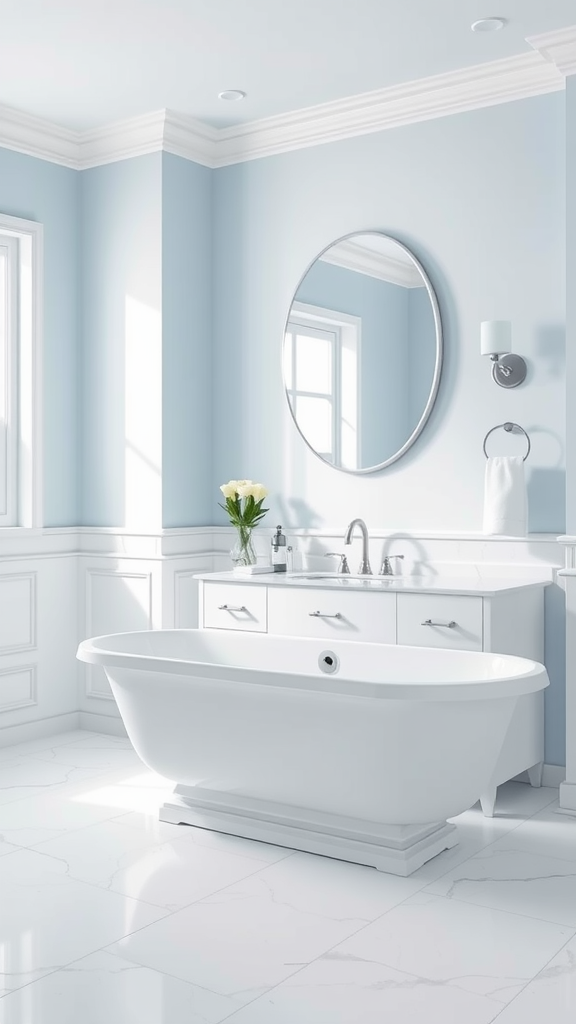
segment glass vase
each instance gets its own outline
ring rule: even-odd
[[[230,552],[231,559],[234,566],[244,566],[256,564],[257,558],[252,539],[252,527],[237,527],[237,535],[235,543]]]

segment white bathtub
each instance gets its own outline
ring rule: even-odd
[[[445,820],[472,806],[490,782],[518,697],[549,686],[544,666],[515,656],[383,645],[192,630],[163,630],[96,637],[80,644],[78,658],[104,667],[131,741],[146,765],[178,783],[172,799],[160,810],[161,819],[195,825],[366,864],[407,875],[431,857],[455,843],[454,827]]]

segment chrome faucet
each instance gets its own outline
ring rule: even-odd
[[[398,555],[384,556],[381,567],[380,571],[380,575],[389,576],[393,575],[393,571],[391,563],[391,559],[404,559],[404,555],[400,554],[396,554]]]
[[[350,571],[346,555],[345,553],[335,552],[326,552],[324,557],[334,556],[340,558],[340,563],[336,571],[339,574],[350,574]]]
[[[350,545],[355,526],[359,525],[362,535],[362,558],[358,573],[360,575],[372,575],[372,571],[370,566],[368,548],[369,543],[368,532],[365,522],[360,518],[355,518],[349,525],[346,531],[344,539],[344,545]]]

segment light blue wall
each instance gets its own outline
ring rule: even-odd
[[[564,239],[565,154],[564,95],[557,93],[224,168],[215,171],[214,268],[214,492],[223,479],[246,476],[261,480],[271,489],[269,522],[291,527],[341,526],[361,515],[370,527],[397,530],[481,531],[484,463],[482,442],[487,429],[510,418],[526,427],[533,442],[528,474],[531,531],[562,532],[565,524]],[[438,294],[447,351],[439,397],[428,427],[411,451],[391,468],[375,476],[351,477],[325,466],[310,453],[294,429],[283,392],[280,357],[283,324],[303,269],[332,241],[352,231],[379,229],[403,241],[423,263]],[[547,762],[564,763],[564,628],[561,592],[556,587],[547,597],[546,658],[553,685],[547,693]],[[479,323],[485,319],[511,319],[516,347],[529,361],[527,386],[508,393],[491,380],[489,361],[479,355]],[[216,522],[226,521],[214,508]]]
[[[322,261],[313,264],[296,293],[297,301],[327,308],[361,318],[360,428],[361,446],[360,467],[379,465],[397,451],[407,439],[408,413],[408,289]]]
[[[262,477],[273,494],[272,520],[280,513],[288,526],[328,526],[360,514],[370,523],[393,528],[482,531],[483,466],[482,439],[489,428],[510,418],[530,429],[534,443],[528,468],[531,530],[561,532],[564,527],[564,378],[562,336],[564,320],[564,97],[560,93],[497,106],[224,168],[215,171],[215,306],[214,335],[215,385],[215,482],[241,475]],[[316,460],[295,432],[283,394],[280,360],[281,333],[294,291],[304,269],[329,242],[353,230],[381,229],[405,242],[423,262],[437,291],[445,333],[446,356],[439,398],[428,427],[411,451],[388,471],[351,482]],[[479,354],[479,321],[500,318],[513,321],[515,345],[526,357],[530,366],[528,385],[511,393],[494,385],[488,361]]]
[[[43,519],[45,526],[73,526],[78,520],[76,467],[78,428],[77,393],[78,289],[78,173],[58,165],[0,148],[0,213],[40,222],[44,225],[43,437],[44,454]]]
[[[81,280],[81,357],[80,361],[81,445],[79,456],[80,524],[99,526],[126,526],[125,494],[125,350],[127,302],[133,301],[160,313],[162,277],[162,154],[157,153],[82,171],[80,186]]]
[[[162,154],[162,217],[163,401],[163,527],[202,525],[212,520],[214,495],[211,490],[212,436],[208,427],[211,415],[211,328],[212,287],[211,198],[212,172],[204,167],[170,154]]]

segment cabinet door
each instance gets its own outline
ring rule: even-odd
[[[343,593],[335,589],[294,589],[269,587],[268,619],[269,633],[288,635],[385,643],[395,644],[396,640],[396,595],[392,593],[363,593],[358,591]]]
[[[267,613],[266,587],[227,583],[205,582],[204,587],[204,628],[213,628],[261,632],[267,632]]]
[[[398,644],[480,651],[483,649],[483,597],[470,596],[427,594],[399,594],[397,608],[397,632]]]

